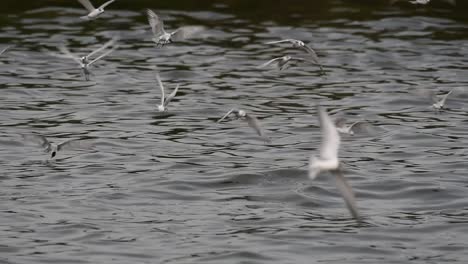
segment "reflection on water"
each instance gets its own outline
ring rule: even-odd
[[[0,262],[9,263],[154,263],[301,263],[321,262],[332,263],[465,263],[467,242],[466,154],[467,136],[467,33],[466,1],[457,1],[456,6],[436,0],[425,6],[379,1],[299,1],[272,3],[268,1],[116,1],[96,20],[86,22],[78,18],[86,12],[77,1],[38,1],[24,2],[7,0],[0,21],[0,49],[12,45],[0,58],[1,190]],[[358,224],[352,220],[331,180],[324,174],[312,183],[307,177],[308,156],[318,151],[320,132],[315,106],[319,102],[334,116],[367,123],[363,133],[343,134],[340,154],[347,178],[355,191],[364,223]],[[296,52],[287,46],[264,44],[284,38],[301,39],[317,51],[325,76],[316,65],[303,64],[280,71],[259,69],[259,65],[272,58]],[[150,7],[165,19],[167,27],[174,29],[188,24],[207,28],[193,39],[155,48],[144,11]],[[56,143],[75,138],[95,138],[96,150],[70,150],[51,162],[41,150],[23,143],[21,133],[39,133]],[[82,57],[115,36],[120,36],[119,48],[92,66],[90,81],[85,80],[79,67],[71,60],[60,56],[59,45],[65,45]],[[239,108],[255,115],[272,141],[266,144],[245,122],[235,121],[219,124],[215,122],[231,108]],[[180,87],[167,112],[157,112],[161,94],[153,74],[156,65],[166,87]],[[434,111],[431,101],[417,92],[429,90],[442,94],[452,91],[442,112]]]

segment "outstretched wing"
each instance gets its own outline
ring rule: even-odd
[[[151,10],[149,9],[147,9],[147,11],[148,21],[150,25],[154,36],[157,37],[158,37],[165,33],[164,28],[164,24],[162,19]]]
[[[100,47],[97,49],[88,54],[87,57],[89,58],[95,54],[100,52],[110,46],[114,44],[119,38],[117,37],[113,37],[112,39],[108,41]]]
[[[345,202],[347,207],[354,219],[358,220],[359,221],[360,220],[360,216],[357,208],[355,196],[353,191],[351,187],[348,183],[344,176],[342,175],[341,171],[337,170],[338,171],[334,171],[335,177],[335,181],[336,185],[342,196]]]
[[[75,55],[70,52],[68,48],[63,45],[61,45],[60,47],[59,45],[59,50],[63,53],[68,57],[71,58],[80,65],[82,65],[82,63],[80,59],[81,58],[79,58]]]
[[[44,149],[45,152],[49,152],[52,148],[52,147],[49,141],[44,136],[35,134],[22,134],[23,139],[26,141],[28,141],[35,144]]]
[[[94,11],[95,9],[91,2],[88,0],[77,0],[90,12]]]
[[[175,31],[171,33],[172,37],[171,39],[175,41],[179,41],[194,37],[196,34],[204,30],[204,27],[200,26],[186,26],[178,28],[176,31]]]
[[[100,8],[104,9],[106,7],[110,4],[116,0],[110,0],[106,2],[99,7]]]
[[[177,93],[179,86],[180,85],[177,85],[173,92],[167,96],[167,97],[164,102],[164,106],[167,106],[172,99],[174,98]]]
[[[80,139],[73,139],[64,142],[58,145],[57,148],[58,151],[62,150],[81,149],[89,149],[93,147],[94,145],[94,140],[88,139],[84,140]]]
[[[275,44],[287,42],[291,42],[291,39],[285,39],[281,40],[275,41],[266,42],[265,44]]]
[[[234,109],[229,110],[222,118],[221,118],[216,122],[219,123],[226,118],[234,111],[236,110]]]
[[[273,63],[277,62],[279,60],[283,59],[283,57],[277,57],[279,58],[275,58],[268,61],[264,63],[257,67],[262,68],[263,68],[268,66],[272,64]]]
[[[265,141],[267,141],[269,142],[270,140],[266,135],[263,129],[262,128],[260,123],[256,117],[252,115],[248,114],[245,117],[248,124],[248,125],[256,131],[258,135],[265,139]]]
[[[88,63],[88,65],[90,65],[97,61],[106,56],[112,52],[119,47],[117,46],[115,46],[115,47],[102,54],[93,60]]]
[[[334,124],[325,109],[319,106],[318,109],[319,120],[321,128],[322,140],[320,150],[320,154],[321,158],[326,159],[337,159],[340,142],[340,137],[338,132]]]
[[[159,88],[160,86],[161,94],[161,105],[165,106],[165,93],[163,84],[160,78],[160,76],[158,72],[156,72],[155,75]]]
[[[440,101],[441,105],[444,105],[446,100],[447,100],[447,97],[454,91],[452,90],[450,91],[442,97]]]

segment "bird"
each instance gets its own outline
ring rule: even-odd
[[[178,84],[173,91],[173,92],[166,97],[165,96],[165,92],[163,84],[161,80],[158,72],[156,72],[155,76],[161,91],[161,103],[162,104],[158,105],[158,111],[161,112],[167,111],[167,107],[169,103],[175,96],[178,90],[179,86]]]
[[[11,47],[12,46],[5,46],[7,47],[3,48],[4,49],[0,51],[0,55],[1,55]]]
[[[307,62],[308,60],[302,58],[294,57],[293,57],[289,55],[285,55],[285,56],[275,58],[268,61],[257,67],[259,68],[263,68],[273,64],[277,67],[280,71],[284,69],[293,61],[298,61],[302,62],[306,61]]]
[[[106,56],[115,50],[118,46],[115,46],[94,59],[90,60],[91,56],[92,56],[102,51],[106,48],[112,45],[116,42],[117,38],[113,38],[97,49],[86,55],[81,57],[79,57],[71,53],[68,48],[63,45],[59,46],[59,50],[63,53],[68,57],[71,58],[78,63],[84,74],[87,81],[89,81],[89,76],[90,72],[89,70],[89,66]]]
[[[340,144],[340,137],[337,129],[333,122],[324,108],[317,106],[319,119],[321,130],[322,141],[320,147],[320,155],[317,157],[312,155],[309,160],[309,179],[314,180],[321,172],[330,171],[335,177],[335,182],[338,189],[343,197],[352,217],[359,221],[360,217],[359,215],[353,190],[344,177],[341,171],[340,162],[338,156],[338,152]]]
[[[263,138],[265,142],[271,142],[271,138],[267,137],[258,120],[255,116],[251,114],[247,114],[244,110],[236,109],[231,109],[220,119],[216,122],[219,123],[228,117],[229,115],[234,114],[236,118],[245,119],[250,127],[254,129],[259,136]]]
[[[309,54],[309,56],[312,62],[319,66],[320,70],[324,72],[323,68],[316,53],[310,46],[306,45],[303,41],[294,39],[282,39],[284,40],[272,41],[265,43],[268,44],[276,44],[288,42],[291,43],[294,48],[298,48],[304,51]]]
[[[54,145],[48,141],[46,137],[41,135],[35,134],[22,134],[23,139],[30,142],[37,144],[39,147],[43,148],[45,152],[49,153],[51,159],[57,156],[57,153],[62,150],[81,149],[86,149],[91,148],[95,145],[92,140],[72,139],[61,143],[56,145]]]
[[[89,12],[86,16],[82,16],[81,18],[90,20],[95,18],[104,12],[104,8],[108,6],[110,4],[116,0],[110,0],[106,2],[97,8],[95,8],[89,0],[78,0],[88,11]]]
[[[351,124],[352,125],[347,125],[346,122],[347,120],[344,118],[338,118],[336,119],[335,120],[335,126],[338,132],[340,133],[354,135],[356,132],[360,127],[365,125],[367,123],[362,121],[357,121]]]
[[[203,29],[203,27],[197,26],[187,26],[181,27],[174,31],[170,33],[165,31],[164,27],[164,23],[162,19],[153,11],[151,9],[147,9],[147,13],[148,21],[150,25],[153,35],[152,40],[156,43],[159,48],[174,41],[179,41],[191,37]]]
[[[440,110],[444,108],[445,104],[446,101],[448,96],[454,91],[452,90],[450,91],[444,95],[443,95],[439,100],[435,94],[432,94],[432,98],[433,102],[432,107],[436,110]]]

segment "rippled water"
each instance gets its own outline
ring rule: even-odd
[[[118,1],[107,8],[106,14],[94,21],[83,23],[78,17],[85,13],[78,3],[58,1],[37,1],[30,7],[23,3],[8,2],[0,21],[0,49],[9,44],[16,45],[0,56],[0,119],[1,123],[0,156],[0,263],[463,263],[468,262],[468,200],[467,196],[468,92],[468,41],[466,1],[454,6],[434,0],[428,7],[368,1],[332,1],[315,5],[306,1],[273,4],[269,1]],[[351,121],[366,120],[371,124],[372,133],[344,135],[340,155],[344,164],[345,174],[355,191],[364,220],[361,225],[352,220],[328,173],[311,182],[307,175],[308,157],[319,150],[320,135],[315,106],[317,102],[326,107],[332,115],[347,117]],[[256,66],[276,56],[295,51],[283,46],[268,46],[263,43],[287,37],[302,39],[317,50],[327,73],[322,75],[317,67],[305,65],[281,71],[260,69]],[[172,30],[182,25],[202,25],[207,28],[198,38],[157,49],[152,42],[145,15],[148,6],[166,18],[166,27]],[[58,45],[65,44],[78,55],[89,52],[117,34],[121,37],[119,49],[93,66],[91,81],[86,81],[72,60],[56,56]],[[90,138],[96,141],[95,150],[62,152],[53,162],[41,150],[23,142],[19,133],[39,133],[56,143],[72,138]],[[273,141],[267,145],[241,120],[216,124],[216,120],[232,107],[238,107],[256,115]],[[180,85],[179,93],[164,114],[156,112],[160,94],[154,79],[153,66],[158,66],[167,89]],[[441,94],[454,89],[447,102],[447,109],[438,113],[431,109],[431,102],[417,93],[422,90],[433,90]]]

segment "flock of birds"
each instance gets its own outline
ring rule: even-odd
[[[309,162],[309,178],[314,179],[323,172],[329,171],[335,176],[336,186],[341,193],[352,216],[357,220],[361,219],[357,209],[355,196],[351,187],[343,176],[338,153],[340,145],[340,133],[354,134],[358,127],[366,124],[366,122],[360,121],[347,125],[345,119],[337,118],[334,122],[325,109],[318,105],[317,109],[322,138],[318,156],[311,156]],[[302,41],[294,39],[275,40],[265,44],[274,45],[287,43],[304,52],[303,57],[288,55],[271,59],[258,67],[274,66],[281,71],[295,61],[308,63],[318,66],[322,74],[326,74],[315,51]],[[181,27],[169,33],[165,30],[163,21],[153,10],[147,9],[147,15],[153,36],[152,40],[160,47],[191,36],[200,30],[200,27]],[[80,67],[88,81],[90,72],[89,67],[118,48],[117,42],[119,38],[113,38],[97,49],[82,57],[75,56],[66,46],[60,46],[59,50],[67,57],[73,59]],[[49,142],[45,136],[34,134],[26,134],[22,137],[27,141],[32,142],[43,148],[53,158],[57,156],[58,151],[70,149],[84,149],[93,147],[93,140],[72,139],[56,145]],[[237,119],[243,119],[261,137],[267,142],[272,141],[267,136],[258,119],[253,115],[239,109],[231,109],[217,121],[219,123],[231,116]],[[157,108],[159,112],[167,111],[169,103],[176,95],[180,85],[177,85],[171,93],[166,96],[164,87],[158,72],[156,70],[155,77],[161,92],[161,101]],[[95,19],[104,12],[104,8],[116,0],[107,1],[96,9],[89,0],[78,0],[90,13],[80,18],[88,20]],[[433,98],[433,108],[439,111],[443,108],[448,96],[453,92],[451,91],[440,97],[430,91],[425,93]],[[426,4],[430,0],[415,0],[410,3]],[[1,51],[0,56],[11,47],[7,46]]]

